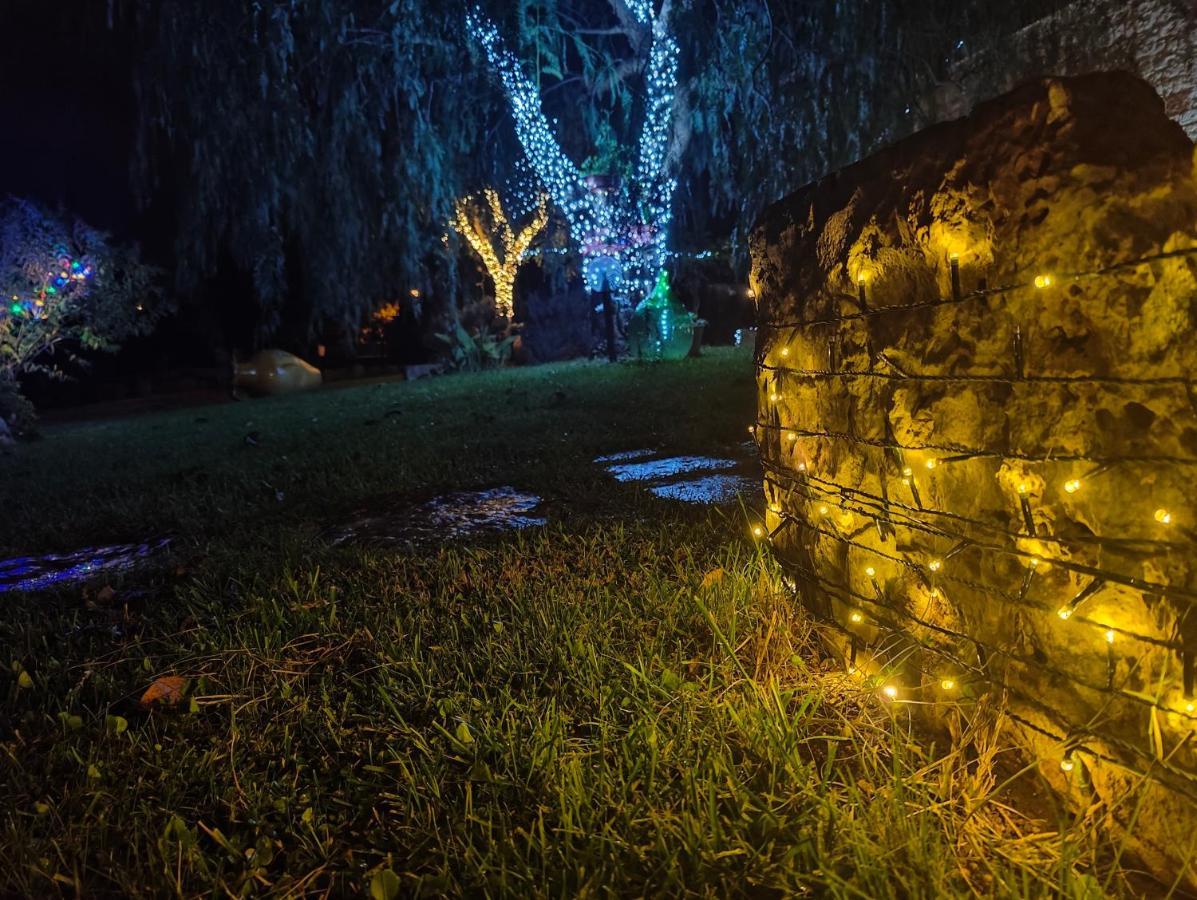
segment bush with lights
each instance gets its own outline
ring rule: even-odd
[[[161,299],[156,270],[142,263],[134,249],[115,245],[104,234],[82,223],[57,216],[28,201],[13,199],[0,204],[0,289],[4,301],[0,308],[0,415],[18,434],[32,428],[32,409],[22,396],[17,378],[36,373],[60,380],[67,377],[62,363],[85,364],[78,351],[115,351],[124,339],[149,333],[166,308]]]

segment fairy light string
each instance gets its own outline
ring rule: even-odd
[[[644,119],[637,143],[637,161],[632,185],[613,190],[594,188],[564,151],[555,135],[556,121],[550,121],[543,112],[539,90],[524,71],[517,57],[506,47],[495,23],[476,6],[467,13],[467,31],[483,50],[491,67],[499,76],[508,99],[517,136],[530,165],[554,204],[564,213],[583,258],[582,272],[588,290],[599,291],[615,267],[621,269],[620,288],[626,288],[635,301],[647,295],[671,255],[668,242],[676,180],[668,171],[680,49],[667,20],[669,3],[654,17],[651,0],[635,0],[627,5],[639,25],[650,30],[651,42],[644,83],[645,99]]]
[[[951,295],[892,305],[869,302],[866,280],[857,280],[857,293],[825,291],[804,306],[817,309],[819,299],[851,308],[839,314],[762,322],[756,360],[761,380],[761,415],[750,429],[760,450],[774,526],[763,539],[772,542],[788,528],[799,529],[802,559],[783,557],[786,569],[818,586],[843,611],[817,616],[846,639],[845,666],[855,673],[858,655],[900,641],[945,662],[950,669],[918,667],[921,687],[886,685],[890,701],[920,692],[932,702],[958,702],[962,686],[1002,691],[1059,729],[1057,734],[1008,710],[1009,717],[1063,747],[1060,768],[1070,773],[1076,754],[1091,756],[1168,783],[1197,799],[1197,771],[1159,758],[1159,751],[1115,737],[1103,723],[1121,718],[1120,704],[1197,728],[1195,649],[1171,625],[1171,633],[1149,634],[1083,614],[1084,607],[1109,591],[1130,591],[1187,608],[1197,600],[1196,590],[1158,578],[1168,567],[1155,567],[1156,579],[1109,568],[1106,558],[1140,560],[1197,548],[1197,532],[1170,508],[1144,498],[1142,528],[1119,538],[1088,532],[1057,533],[1038,513],[1041,503],[1084,502],[1085,484],[1110,471],[1145,465],[1191,468],[1197,459],[1172,453],[1125,452],[1070,447],[1068,453],[1013,440],[1006,447],[968,446],[951,440],[899,442],[886,419],[884,437],[781,420],[780,408],[815,411],[815,402],[788,403],[791,385],[805,391],[865,379],[891,383],[926,383],[1021,391],[1084,385],[1115,392],[1182,388],[1176,409],[1197,410],[1197,379],[1176,371],[1156,376],[1029,373],[1028,361],[1037,357],[1019,322],[1007,319],[1014,362],[1009,371],[955,372],[920,371],[874,350],[868,334],[840,332],[838,326],[965,303],[1000,301],[1022,291],[1042,292],[1128,272],[1144,265],[1197,256],[1197,246],[1140,257],[1084,272],[1036,276],[1027,282],[963,292],[957,263],[952,264]],[[956,585],[1062,628],[1091,629],[1094,660],[1091,679],[1051,664],[1050,658],[984,642],[965,631],[928,620],[933,601]],[[989,521],[938,508],[919,483],[958,477],[956,466],[978,465],[997,477],[994,463],[1035,466],[1033,480],[1001,483],[1009,498],[1008,526],[998,516]],[[1095,702],[1105,697],[1091,721],[1077,722],[1010,685],[1004,669],[996,675],[988,665],[994,660],[1072,684]],[[844,467],[841,445],[864,451],[849,467],[853,484],[838,482],[817,467],[825,443]],[[813,567],[825,540],[844,548],[832,555],[863,589],[832,581]],[[1141,671],[1148,659],[1135,651],[1135,644],[1180,656],[1177,675]],[[995,554],[1017,564],[1018,574],[1009,591],[992,582],[994,570],[988,559]],[[855,355],[867,355],[868,368],[843,367],[840,348],[847,339]],[[833,328],[826,340],[826,366],[810,363],[820,352],[809,329]],[[1063,603],[1039,599],[1045,590],[1058,598],[1063,574],[1072,586]],[[922,615],[907,608],[921,593],[927,597]],[[980,580],[963,577],[960,567],[990,574]],[[1181,730],[1172,755],[1186,745],[1189,733]],[[1103,610],[1120,601],[1116,592],[1101,602]],[[880,485],[873,491],[862,487],[866,474]],[[917,637],[912,628],[937,637],[930,643]],[[1045,583],[1041,572],[1047,566],[1058,573]],[[960,657],[967,646],[978,662]],[[1083,310],[1083,295],[1068,295]],[[791,511],[795,500],[807,515]],[[1110,752],[1089,746],[1096,740]],[[1058,495],[1043,493],[1052,484]]]
[[[500,316],[510,318],[514,312],[514,284],[518,270],[532,243],[548,222],[547,198],[542,195],[533,212],[531,220],[516,232],[496,190],[489,188],[483,191],[482,198],[474,197],[461,198],[456,202],[451,224],[455,231],[462,235],[483,261],[484,265],[494,284],[496,313]],[[489,223],[483,211],[483,200],[489,215]]]

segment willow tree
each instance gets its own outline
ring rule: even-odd
[[[477,126],[498,98],[467,71],[455,0],[434,4],[412,0],[306,0],[302,3],[237,0],[198,4],[188,0],[133,0],[137,28],[147,52],[140,69],[141,146],[138,179],[147,200],[158,192],[176,195],[179,286],[186,291],[230,263],[250,275],[261,341],[283,333],[298,342],[328,319],[353,328],[378,303],[415,290],[450,303],[455,292],[457,239],[440,240],[464,184],[477,180],[486,134]]]

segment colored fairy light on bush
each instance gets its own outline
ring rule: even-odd
[[[693,342],[694,316],[678,301],[670,288],[668,274],[662,271],[651,294],[640,303],[633,313],[628,325],[628,337],[632,353],[639,358],[649,360],[678,360],[688,356]],[[770,399],[776,399],[776,393]]]

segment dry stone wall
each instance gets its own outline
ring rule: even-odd
[[[1197,635],[1197,186],[1192,143],[1148,84],[1128,75],[1105,74],[1037,82],[982,105],[968,118],[934,127],[774,204],[754,232],[752,285],[760,299],[757,356],[759,411],[755,432],[766,474],[766,531],[804,603],[824,620],[847,669],[884,700],[915,703],[951,724],[1000,698],[1008,733],[1038,761],[1045,779],[1079,806],[1094,804],[1106,826],[1127,831],[1142,859],[1166,873],[1197,848],[1197,714],[1193,680]],[[1125,801],[1145,790],[1142,806]]]
[[[939,92],[936,105],[939,119],[955,118],[967,113],[971,105],[1005,91],[1030,77],[1077,75],[1094,71],[1127,70],[1147,80],[1163,98],[1168,115],[1180,123],[1192,139],[1197,139],[1197,0],[1079,0],[1013,34],[996,50],[967,57],[953,68],[953,83]]]

